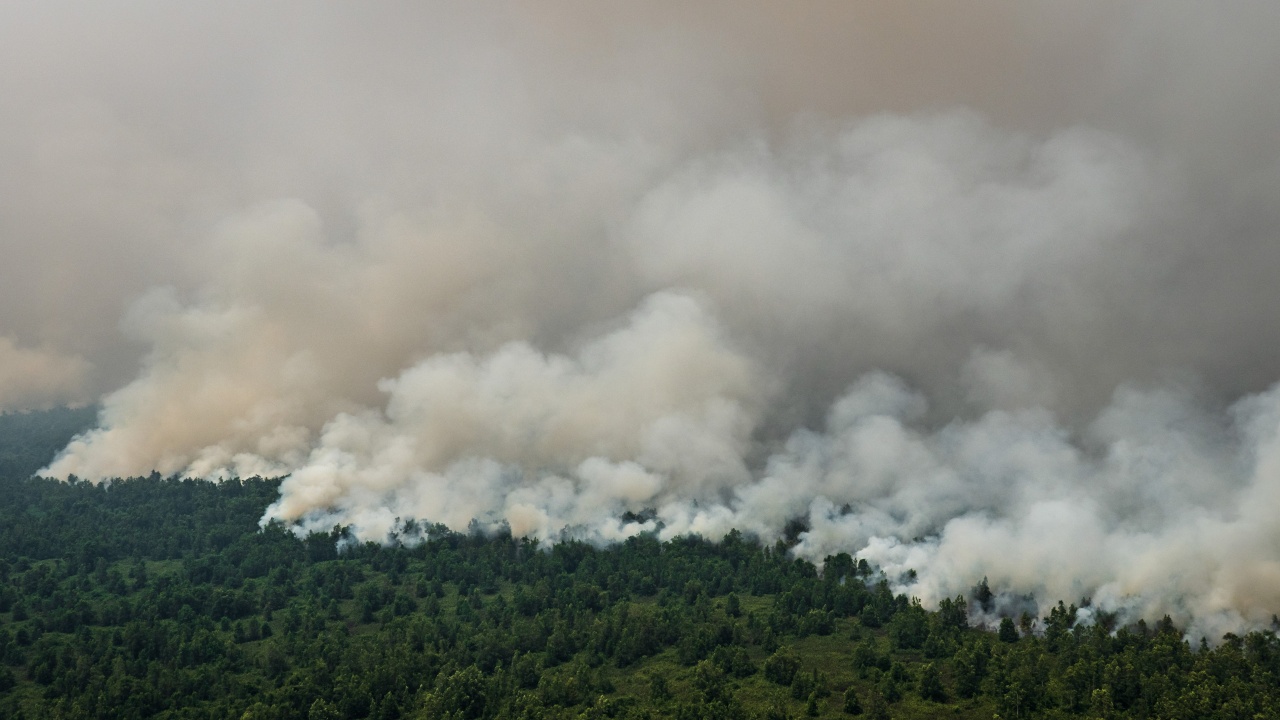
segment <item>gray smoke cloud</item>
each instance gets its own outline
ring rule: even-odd
[[[1086,596],[1129,617],[1167,612],[1205,633],[1264,624],[1280,607],[1280,545],[1263,511],[1275,504],[1280,328],[1272,320],[1280,261],[1280,96],[1266,91],[1280,68],[1280,9],[1264,2],[1211,9],[1188,3],[807,3],[802,9],[763,3],[417,3],[88,3],[69,0],[0,11],[0,243],[0,408],[101,401],[100,427],[74,440],[45,471],[56,477],[288,475],[268,516],[307,530],[351,523],[360,538],[385,539],[413,518],[464,528],[474,522],[552,540],[566,533],[603,543],[645,530],[718,536],[733,526],[771,540],[795,516],[809,520],[795,552],[816,560],[839,550],[861,553],[929,603],[979,580],[1047,602]]]
[[[12,338],[0,336],[0,407],[12,410],[24,410],[49,407],[58,403],[76,403],[84,401],[89,364],[79,356],[63,354],[47,348],[30,348],[17,346]]]

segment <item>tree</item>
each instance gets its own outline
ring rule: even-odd
[[[762,716],[762,720],[792,720],[792,717],[783,704],[779,702],[775,701],[766,709]]]
[[[1029,613],[1025,611],[1020,615],[1019,624],[1021,632],[1024,637],[1031,637],[1035,628],[1036,618]]]
[[[858,715],[862,714],[863,710],[859,697],[856,691],[853,687],[849,687],[845,692],[843,698],[843,711],[847,714],[854,715]]]
[[[1108,689],[1104,688],[1100,688],[1093,691],[1090,700],[1090,715],[1099,719],[1106,720],[1114,716],[1114,705]]]
[[[953,673],[956,691],[961,698],[970,698],[978,695],[980,679],[972,649],[967,647],[956,653],[953,663]]]
[[[784,686],[790,686],[794,679],[800,666],[800,659],[790,647],[785,646],[780,648],[771,656],[765,662],[762,669],[764,677],[773,683]]]
[[[341,720],[342,715],[337,706],[323,699],[318,698],[312,703],[307,716],[307,720]]]
[[[998,637],[1001,642],[1010,643],[1016,643],[1019,638],[1018,630],[1013,620],[1008,617],[1004,617],[1001,621],[998,632]]]
[[[953,630],[963,630],[968,628],[968,606],[963,596],[958,595],[953,599],[944,598],[940,601],[937,616],[938,624],[943,628]]]
[[[704,695],[704,702],[709,702],[726,699],[726,677],[724,672],[710,660],[703,660],[694,668],[693,686]]]
[[[924,699],[942,703],[946,698],[939,671],[933,663],[927,663],[920,669],[919,694]]]
[[[665,674],[655,673],[649,676],[649,696],[652,701],[656,703],[663,703],[671,698],[671,694]]]
[[[890,720],[889,703],[884,696],[877,692],[873,692],[870,697],[868,703],[868,711],[867,713],[869,720]]]
[[[887,703],[895,703],[902,699],[902,694],[897,680],[890,674],[886,674],[882,680],[880,687],[880,694]]]
[[[803,700],[816,690],[816,684],[812,675],[800,672],[794,674],[792,683],[790,687],[791,696],[797,700]]]
[[[994,605],[994,596],[988,584],[988,579],[984,576],[982,580],[973,588],[972,595],[975,603],[980,607],[983,612],[991,612]]]
[[[741,611],[740,600],[736,593],[731,593],[726,597],[725,606],[725,611],[728,616],[733,618],[737,618],[741,616]]]
[[[928,614],[921,605],[918,599],[913,599],[911,603],[906,609],[895,614],[889,623],[888,630],[890,638],[896,648],[905,649],[917,649],[922,647],[929,633],[929,619]]]
[[[423,718],[457,717],[463,720],[474,720],[483,716],[486,705],[485,680],[479,669],[473,664],[451,674],[438,683],[436,690],[426,696],[423,706]]]

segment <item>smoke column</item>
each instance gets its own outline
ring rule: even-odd
[[[1169,613],[1196,635],[1264,625],[1280,610],[1280,529],[1267,512],[1280,501],[1280,282],[1280,95],[1269,91],[1280,68],[1280,8],[1263,2],[1210,9],[1189,3],[772,3],[366,3],[54,2],[0,9],[0,378],[0,407],[9,410],[100,401],[100,427],[75,439],[44,472],[99,481],[155,471],[199,477],[288,476],[266,516],[305,531],[349,524],[360,539],[385,540],[412,519],[606,543],[642,531],[717,537],[734,527],[771,541],[797,516],[809,523],[794,552],[814,560],[845,550],[880,564],[901,589],[933,603],[987,577],[1014,602],[1080,599],[1131,618]]]

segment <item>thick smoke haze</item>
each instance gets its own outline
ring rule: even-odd
[[[349,524],[361,539],[385,540],[412,520],[606,542],[644,531],[717,537],[734,527],[772,541],[794,517],[809,523],[794,552],[817,561],[838,550],[860,554],[928,603],[964,591],[984,575],[1014,603],[1081,599],[1131,618],[1169,613],[1199,635],[1267,624],[1280,609],[1280,422],[1280,282],[1280,95],[1270,91],[1280,67],[1280,7],[1262,2],[1210,8],[1190,3],[645,3],[91,3],[66,0],[0,10],[0,409],[101,402],[100,427],[75,439],[45,473],[99,480],[156,472],[203,477],[288,476],[267,515],[305,531]]]

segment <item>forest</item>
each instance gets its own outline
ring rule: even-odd
[[[583,718],[774,719],[815,717],[918,718],[1280,718],[1280,642],[1271,630],[1190,643],[1167,617],[1123,626],[1102,612],[1089,624],[1076,621],[1087,599],[1069,599],[989,628],[971,622],[1000,590],[975,577],[972,590],[929,609],[892,589],[878,569],[847,553],[826,558],[821,567],[790,556],[794,535],[769,545],[735,532],[713,541],[691,536],[664,542],[646,534],[603,548],[569,539],[549,545],[505,534],[487,535],[409,522],[400,543],[358,543],[342,528],[302,537],[280,524],[258,525],[265,507],[277,497],[279,480],[256,478],[215,482],[153,476],[97,484],[48,480],[32,476],[74,433],[93,421],[92,409],[0,415],[0,718],[221,718],[315,720],[330,718]]]

